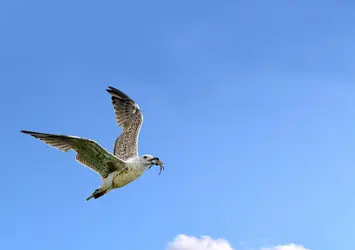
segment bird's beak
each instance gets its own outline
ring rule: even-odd
[[[160,163],[160,161],[158,157],[155,157],[149,160],[152,164],[156,165],[160,165],[157,163]]]
[[[159,176],[164,169],[163,162],[159,160],[161,159],[157,158],[159,157],[155,157],[150,160],[150,161],[152,165],[148,167],[150,168],[147,169],[150,169],[153,165],[160,166],[160,169]]]

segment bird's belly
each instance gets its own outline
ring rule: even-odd
[[[118,188],[124,186],[140,177],[144,171],[134,171],[130,170],[132,171],[126,171],[119,173],[116,174],[113,179],[112,183],[112,187],[114,188]]]

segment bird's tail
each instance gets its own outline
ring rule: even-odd
[[[90,196],[85,200],[87,201],[91,199],[92,198],[96,199],[102,196],[107,193],[107,190],[97,189],[96,189],[91,196]]]

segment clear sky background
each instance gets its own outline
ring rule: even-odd
[[[276,249],[355,250],[355,183],[355,86],[354,82],[355,46],[355,3],[351,1],[170,1],[37,1],[12,0],[0,2],[0,84],[1,138],[0,151],[2,157],[0,239],[0,249],[52,250],[77,249],[227,250]],[[105,90],[108,85],[121,89],[139,104],[144,115],[144,121],[140,136],[139,152],[158,156],[164,161],[166,169],[158,178],[158,167],[147,171],[140,179],[97,200],[84,201],[101,183],[99,176],[77,163],[74,152],[62,153],[29,136],[20,133],[20,129],[75,135],[93,139],[111,151],[115,140],[121,131],[117,128],[109,94]]]

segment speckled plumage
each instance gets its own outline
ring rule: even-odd
[[[138,138],[139,134],[143,121],[143,116],[137,104],[125,94],[119,90],[112,87],[110,87],[106,90],[111,94],[112,104],[113,104],[116,117],[117,125],[123,128],[123,131],[117,139],[114,146],[114,154],[121,159],[126,160],[131,157],[138,156]]]
[[[72,136],[41,133],[24,130],[20,131],[32,136],[61,151],[66,152],[72,149],[76,152],[76,160],[80,163],[102,176],[103,183],[87,200],[93,198],[97,199],[113,189],[122,187],[135,180],[142,175],[147,168],[155,164],[153,161],[159,159],[150,155],[138,156],[138,137],[143,121],[143,116],[137,104],[125,94],[119,90],[109,86],[107,90],[111,95],[112,102],[116,117],[117,125],[123,128],[122,132],[115,142],[113,155],[93,140]]]

